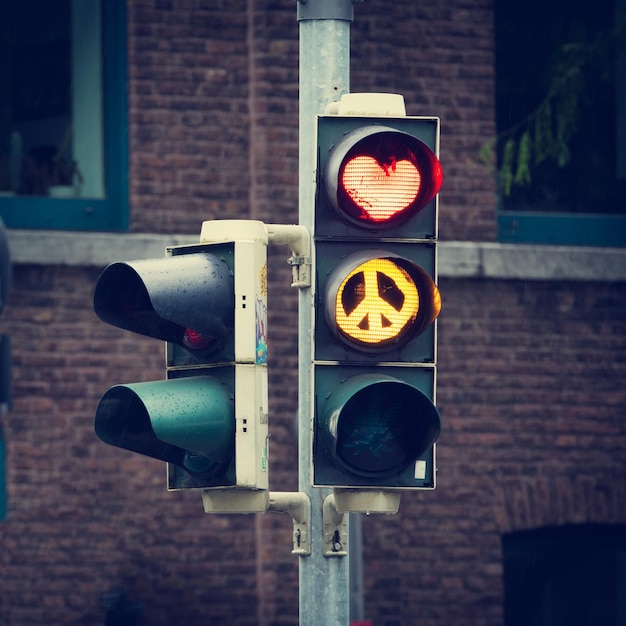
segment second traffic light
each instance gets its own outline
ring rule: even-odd
[[[443,179],[438,158],[439,120],[435,118],[323,116],[318,119],[318,175],[314,228],[316,285],[313,371],[314,395],[313,484],[335,488],[335,493],[435,488],[435,443],[440,431],[440,419],[435,404],[436,366],[436,337],[434,324],[442,305],[436,281],[437,195]],[[343,502],[344,510],[362,510],[347,497]]]
[[[94,310],[107,323],[166,342],[166,380],[116,385],[106,392],[97,407],[95,421],[96,434],[106,443],[168,462],[168,489],[266,490],[268,486],[267,446],[267,316],[266,261],[267,234],[261,221],[217,221],[204,223],[200,244],[168,248],[166,258],[112,264],[104,270],[97,283],[94,295]]]

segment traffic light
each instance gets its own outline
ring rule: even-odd
[[[316,292],[313,362],[313,485],[334,488],[338,505],[344,510],[376,510],[375,492],[435,488],[435,443],[440,431],[440,417],[435,406],[436,340],[434,323],[442,306],[436,282],[437,196],[443,179],[438,157],[439,119],[427,117],[365,117],[328,115],[318,117],[318,160],[314,226]]]
[[[199,244],[169,247],[164,258],[114,263],[108,266],[99,277],[94,294],[94,309],[98,317],[109,324],[166,342],[166,380],[115,385],[105,393],[96,410],[95,429],[98,436],[106,443],[167,462],[168,489],[239,490],[268,490],[267,446],[268,426],[267,353],[267,234],[263,222],[236,220],[204,222]]]

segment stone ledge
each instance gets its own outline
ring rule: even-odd
[[[468,242],[444,241],[439,243],[439,276],[454,278],[482,278],[512,280],[564,280],[609,282],[626,281],[626,249],[489,243],[485,242]],[[7,234],[14,264],[25,264],[103,267],[112,262],[163,256],[166,246],[198,242],[199,236],[187,235],[140,234],[26,230],[9,229]]]
[[[626,249],[518,244],[503,244],[483,242],[439,242],[439,275],[449,277],[467,277],[515,280],[563,280],[613,282],[626,280]]]

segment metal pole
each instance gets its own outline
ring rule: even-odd
[[[300,34],[299,103],[299,223],[314,233],[314,213],[316,165],[316,115],[323,113],[327,104],[336,100],[343,94],[349,92],[349,43],[352,0],[299,0],[298,5],[298,17]],[[299,408],[298,415],[299,447],[299,489],[310,496],[312,512],[310,535],[311,541],[311,556],[300,557],[299,606],[300,626],[348,626],[350,597],[348,557],[324,557],[323,552],[322,503],[326,492],[311,487],[312,406],[312,328],[315,281],[313,276],[311,288],[299,289]]]

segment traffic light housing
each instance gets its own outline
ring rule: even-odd
[[[167,462],[168,490],[192,489],[213,490],[268,490],[267,293],[267,233],[262,222],[226,220],[203,223],[200,244],[169,247],[164,258],[115,263],[108,266],[99,277],[94,294],[94,310],[101,319],[109,324],[166,342],[166,380],[115,385],[105,393],[96,410],[95,429],[98,436],[106,443]]]
[[[438,157],[439,119],[430,117],[372,117],[327,115],[318,117],[318,161],[314,224],[315,272],[316,281],[313,359],[313,486],[334,487],[336,499],[343,510],[370,510],[372,499],[358,494],[435,488],[435,443],[440,433],[440,418],[435,405],[436,371],[436,321],[442,303],[436,283],[437,196],[443,180]]]

